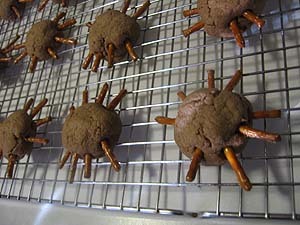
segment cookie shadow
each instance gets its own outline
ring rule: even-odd
[[[282,34],[281,36],[282,29],[284,29],[291,23],[296,21],[298,17],[297,15],[297,11],[292,9],[299,6],[299,2],[297,5],[294,0],[281,1],[264,0],[260,1],[256,1],[259,6],[257,8],[257,15],[264,15],[264,19],[266,23],[262,29],[263,37],[263,44],[267,50],[268,49],[281,48],[282,40]],[[254,38],[249,38],[249,45],[260,50],[261,41],[258,28],[254,25],[247,31],[247,35],[251,36],[257,34]],[[288,32],[285,32],[285,39],[292,40],[299,42],[296,35],[292,35]],[[280,51],[271,51],[274,60],[280,56]],[[280,7],[282,11],[282,16],[280,13]]]
[[[264,183],[267,175],[268,175],[268,182],[275,183],[287,182],[291,179],[290,166],[291,168],[290,161],[285,159],[281,161],[280,157],[284,157],[290,155],[290,153],[287,147],[289,145],[286,137],[282,135],[282,141],[275,143],[271,143],[258,139],[251,139],[249,138],[246,146],[242,154],[243,161],[245,166],[245,172],[253,177],[255,177],[251,174],[258,174],[254,182]],[[288,121],[287,114],[284,110],[282,112],[281,118],[260,119],[254,120],[252,127],[259,130],[266,130],[266,132],[277,133],[283,133],[287,132],[288,128]],[[253,107],[253,111],[260,111],[262,105],[264,105],[264,99],[258,97],[251,102]],[[277,186],[279,192],[284,196],[289,199],[290,203],[292,200],[291,195],[287,191],[285,186]],[[259,87],[259,92],[263,92],[263,87],[261,87],[259,79],[257,80]],[[227,164],[226,168],[230,170],[231,169]],[[260,110],[256,110],[258,107]],[[267,108],[270,110],[273,108]],[[268,169],[268,173],[266,172]]]
[[[51,115],[53,119],[52,121],[37,128],[37,132],[39,137],[47,138],[50,142],[46,145],[38,145],[40,146],[35,145],[33,150],[31,154],[31,160],[33,161],[34,167],[31,167],[27,172],[26,177],[36,176],[35,179],[45,179],[48,172],[53,173],[54,170],[58,170],[58,163],[63,151],[61,140],[61,133],[63,122],[63,120],[68,112],[67,107],[62,113],[63,117],[59,116],[59,106],[52,106]],[[38,176],[34,175],[38,170]]]
[[[153,3],[149,6],[149,9],[142,14],[141,18],[137,19],[137,23],[139,24],[140,28],[140,36],[137,42],[134,46],[134,50],[137,54],[138,56],[138,60],[137,62],[133,62],[129,55],[127,54],[126,58],[116,65],[128,64],[131,65],[138,66],[138,63],[144,63],[146,62],[142,62],[149,56],[152,55],[151,46],[148,44],[156,40],[157,40],[158,33],[158,29],[148,29],[153,25],[153,21],[155,20],[154,16],[149,17],[148,10],[152,10],[152,8],[157,6],[157,4]],[[134,8],[142,2],[136,1],[134,6],[133,2],[129,8],[129,9],[126,14],[126,15],[131,16],[134,14],[135,10]],[[119,10],[119,7],[114,7],[115,10]]]
[[[147,125],[147,122],[151,122],[150,114],[149,109],[145,109],[136,109],[125,111],[121,113],[121,118],[123,125],[122,133],[119,141],[119,145],[115,147],[115,151],[118,158],[120,162],[125,162],[125,164],[133,162],[133,163],[138,162],[135,164],[129,165],[130,172],[134,176],[130,178],[134,180],[137,172],[133,171],[139,170],[145,165],[141,162],[151,159],[151,150],[147,143],[152,134],[151,125]],[[147,104],[150,99],[143,95],[138,98],[137,106],[141,106]],[[151,166],[146,166],[146,173],[151,177],[156,175],[157,171]],[[133,99],[135,99],[135,94],[131,94]],[[124,108],[126,108],[126,99],[124,103]]]
[[[24,65],[22,64],[18,65],[9,65],[5,67],[0,70],[0,87],[2,90],[9,86],[11,86],[15,85],[19,82],[21,78],[20,73],[24,69]]]

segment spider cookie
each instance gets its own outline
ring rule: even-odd
[[[84,90],[82,105],[76,109],[73,107],[70,108],[70,113],[67,117],[62,129],[62,141],[63,145],[67,150],[62,159],[59,167],[62,168],[70,156],[72,157],[71,168],[69,182],[72,183],[75,175],[78,159],[80,158],[84,159],[85,166],[84,173],[84,178],[89,178],[91,175],[91,160],[94,158],[100,158],[106,156],[110,161],[113,167],[116,171],[120,171],[120,165],[112,151],[118,140],[120,135],[122,126],[121,121],[118,115],[114,110],[114,109],[126,94],[127,90],[121,90],[119,94],[109,103],[107,107],[103,106],[102,104],[108,89],[108,85],[105,83],[95,103],[88,103],[88,92]]]
[[[89,31],[88,43],[89,47],[89,54],[85,59],[82,65],[82,69],[87,69],[91,63],[94,56],[95,58],[92,67],[92,72],[97,72],[101,59],[104,59],[108,61],[108,67],[112,67],[114,63],[120,62],[126,55],[128,53],[133,61],[137,61],[138,57],[132,46],[135,45],[140,35],[140,26],[135,20],[146,11],[150,4],[150,1],[148,0],[131,16],[126,15],[126,12],[129,6],[130,2],[129,0],[126,0],[123,7],[121,11],[113,10],[108,10],[102,14],[96,17],[96,21],[93,23],[88,23]]]
[[[203,28],[209,35],[218,37],[222,37],[226,38],[233,37],[235,38],[237,43],[241,48],[245,47],[245,42],[242,34],[253,22],[260,28],[264,27],[265,22],[261,19],[254,13],[255,5],[254,0],[198,0],[198,7],[191,10],[185,10],[182,14],[186,17],[191,16],[197,14],[201,16],[201,21],[183,31],[184,36],[186,37],[195,32]]]
[[[249,180],[235,155],[241,152],[246,143],[247,137],[260,139],[271,142],[275,142],[280,140],[279,134],[273,134],[251,128],[252,119],[267,118],[274,118],[282,116],[279,110],[259,112],[253,112],[250,102],[244,97],[231,91],[238,82],[243,74],[238,70],[224,90],[220,91],[214,87],[214,71],[210,70],[208,73],[208,88],[203,88],[192,93],[187,96],[182,92],[177,93],[182,101],[176,118],[156,117],[156,121],[161,124],[174,126],[175,141],[183,154],[192,159],[188,173],[186,177],[186,181],[193,181],[195,177],[200,161],[207,165],[221,165],[228,161],[232,168],[236,173],[240,186],[247,191],[251,190],[252,185]]]
[[[17,161],[23,158],[26,154],[30,154],[32,150],[33,143],[37,143],[44,144],[48,143],[48,139],[36,137],[36,133],[37,127],[42,125],[51,121],[51,117],[47,117],[43,119],[33,120],[33,119],[42,109],[42,107],[46,105],[47,99],[42,100],[36,107],[32,109],[31,113],[28,116],[27,112],[30,108],[33,102],[33,99],[30,99],[24,106],[24,108],[13,113],[6,119],[0,123],[0,159],[3,155],[8,161],[7,171],[6,173],[8,178],[12,178],[13,171],[14,165]]]
[[[51,20],[43,20],[33,25],[29,31],[26,38],[26,42],[23,44],[19,44],[14,47],[15,50],[24,48],[23,52],[14,60],[15,65],[21,60],[28,55],[31,57],[31,63],[29,67],[30,72],[33,73],[36,67],[38,61],[47,60],[51,58],[56,59],[58,58],[56,51],[60,46],[61,44],[76,45],[77,41],[73,39],[69,38],[64,38],[63,30],[75,24],[76,20],[73,18],[66,21],[62,24],[59,24],[59,20],[66,16],[66,12],[62,12],[57,15],[55,19]]]

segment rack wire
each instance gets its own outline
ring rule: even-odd
[[[0,73],[0,115],[2,119],[21,107],[31,97],[37,102],[47,96],[49,103],[38,116],[42,118],[48,115],[54,116],[54,121],[38,130],[38,135],[49,138],[50,142],[46,146],[35,145],[32,153],[18,162],[12,179],[5,179],[7,163],[5,159],[0,162],[0,197],[35,202],[44,202],[71,206],[165,214],[185,214],[201,217],[225,217],[299,219],[300,215],[300,98],[300,0],[266,0],[262,16],[268,22],[261,32],[253,26],[246,34],[246,49],[238,49],[233,39],[219,39],[207,36],[202,30],[185,39],[180,31],[198,20],[198,17],[186,18],[182,16],[183,9],[194,8],[196,1],[186,0],[168,1],[154,0],[146,14],[138,19],[142,29],[140,41],[135,49],[141,59],[134,63],[129,58],[108,69],[103,62],[96,74],[81,69],[82,60],[88,54],[87,37],[88,31],[84,24],[95,19],[96,15],[109,8],[120,9],[123,0],[77,0],[67,9],[67,18],[75,17],[78,25],[67,30],[67,35],[78,39],[79,44],[74,48],[62,48],[59,52],[59,60],[39,63],[34,75],[28,72],[28,57],[19,65],[11,65]],[[282,141],[274,145],[254,140],[250,140],[240,159],[253,185],[251,193],[241,190],[232,171],[228,165],[220,167],[201,167],[194,182],[189,183],[184,180],[190,160],[180,153],[174,141],[173,128],[159,125],[153,119],[159,115],[175,117],[180,102],[176,95],[180,89],[188,93],[207,85],[206,69],[216,69],[216,86],[222,88],[228,81],[235,70],[241,68],[244,74],[240,84],[235,90],[248,98],[253,104],[255,110],[282,109],[282,119],[267,119],[255,122],[254,127],[282,134]],[[129,93],[117,110],[120,115],[123,125],[122,134],[114,153],[121,162],[122,169],[118,174],[112,170],[110,164],[104,158],[92,162],[92,175],[90,179],[83,179],[83,163],[79,162],[74,184],[67,183],[68,167],[58,170],[58,162],[62,155],[61,130],[63,122],[71,105],[78,106],[81,101],[81,93],[87,87],[91,98],[95,98],[104,81],[110,84],[108,102],[124,87]],[[62,8],[50,2],[43,13],[37,13],[37,3],[27,4],[22,21],[0,21],[0,46],[2,47],[18,33],[23,41],[32,24],[42,19],[53,18]],[[141,5],[142,1],[133,0],[127,13],[131,14]]]

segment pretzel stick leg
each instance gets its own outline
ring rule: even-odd
[[[186,181],[191,182],[195,179],[196,173],[197,173],[199,164],[203,155],[203,153],[200,149],[196,148],[193,154],[192,161],[189,168],[188,172],[186,176]]]
[[[236,174],[241,187],[245,190],[248,191],[250,191],[252,187],[252,185],[245,173],[233,150],[229,147],[226,147],[224,150],[225,157],[226,157],[230,165]]]
[[[205,25],[205,23],[204,23],[201,21],[197,23],[187,29],[186,29],[182,31],[184,36],[187,37],[193,33],[198,31],[202,29]]]
[[[159,116],[155,118],[156,122],[160,123],[158,124],[169,125],[175,125],[175,119],[173,118],[171,118]]]

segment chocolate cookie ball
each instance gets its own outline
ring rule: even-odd
[[[36,57],[40,60],[47,60],[52,57],[48,53],[47,49],[49,48],[54,49],[58,49],[60,46],[62,44],[55,41],[55,37],[63,37],[63,32],[57,29],[57,25],[54,21],[48,20],[44,20],[37,23],[33,24],[31,28],[27,34],[25,45],[27,52],[30,57]]]
[[[125,46],[125,41],[130,40],[133,44],[136,43],[140,35],[140,27],[134,18],[131,17],[116,10],[109,10],[96,17],[96,21],[94,23],[90,28],[88,40],[89,47],[91,53],[95,55],[99,53],[103,56],[105,60],[108,60],[108,45],[113,44],[115,49],[114,52],[113,63],[120,62],[124,57],[127,53]]]
[[[60,163],[60,167],[61,169],[72,154],[72,161],[69,181],[71,184],[74,180],[78,159],[80,158],[84,159],[85,167],[84,177],[88,179],[91,175],[91,160],[94,158],[100,158],[104,156],[107,156],[113,167],[116,171],[120,171],[120,165],[112,151],[118,140],[121,132],[122,125],[118,114],[113,110],[115,108],[126,94],[127,90],[121,90],[120,92],[106,108],[102,104],[108,89],[108,85],[105,83],[95,103],[88,103],[88,91],[83,91],[83,104],[75,110],[74,106],[70,108],[70,113],[67,117],[63,126],[62,135],[62,139],[63,145],[67,150]]]
[[[85,59],[82,65],[82,69],[87,69],[91,62],[95,55],[95,60],[92,66],[92,71],[96,73],[102,58],[108,61],[108,67],[112,67],[114,63],[120,62],[126,55],[128,53],[132,59],[132,60],[136,61],[138,57],[133,48],[133,45],[135,45],[140,35],[140,27],[136,20],[150,5],[150,1],[148,0],[137,11],[132,17],[125,14],[129,6],[130,1],[126,1],[121,11],[111,10],[111,9],[96,17],[95,23],[88,23],[87,25],[89,28],[89,33],[88,42],[90,50],[88,55]]]
[[[32,149],[33,143],[26,141],[24,137],[35,137],[36,133],[36,126],[32,119],[25,110],[18,110],[12,114],[5,120],[0,124],[0,149],[2,149],[3,155],[8,159],[11,154],[14,154],[16,160],[19,160],[25,156],[25,154],[30,153]]]
[[[246,142],[246,137],[262,139],[271,142],[275,142],[281,140],[279,135],[256,130],[251,127],[252,123],[252,119],[267,118],[276,118],[281,116],[280,110],[257,112],[253,112],[251,104],[246,98],[238,94],[231,92],[241,78],[242,73],[238,70],[222,92],[215,88],[214,81],[214,70],[208,71],[208,88],[203,88],[194,92],[187,96],[182,92],[177,93],[183,102],[180,106],[176,118],[156,117],[155,120],[159,123],[166,125],[174,125],[175,141],[182,153],[192,160],[186,178],[187,181],[194,181],[200,160],[206,165],[222,165],[227,160],[236,174],[241,187],[248,192],[253,187],[235,155],[241,152]]]
[[[43,20],[34,24],[27,34],[26,41],[24,44],[20,44],[15,47],[15,49],[20,49],[25,48],[21,54],[15,59],[14,63],[16,64],[25,57],[29,55],[31,59],[31,63],[29,67],[30,72],[34,72],[38,61],[48,60],[50,58],[57,59],[58,57],[56,52],[58,48],[59,48],[61,44],[76,45],[77,41],[73,39],[63,37],[63,30],[75,24],[76,22],[75,18],[67,20],[62,24],[59,24],[59,20],[65,17],[66,13],[63,12],[58,14],[55,19],[51,20]]]
[[[252,10],[254,7],[254,0],[198,0],[198,5],[199,15],[201,15],[201,19],[205,24],[204,29],[208,34],[212,36],[223,37],[227,38],[228,37],[233,37],[233,33],[229,27],[230,22],[236,18],[237,18],[240,30],[243,32],[251,25],[251,22],[242,17],[243,13],[248,10]]]
[[[203,162],[207,165],[220,165],[225,163],[225,158],[223,153],[223,149],[228,146],[234,147],[235,150],[244,145],[246,137],[237,131],[242,121],[247,124],[251,124],[251,120],[252,108],[250,102],[244,97],[226,90],[221,92],[216,89],[210,89],[204,88],[189,94],[180,106],[175,122],[175,127],[174,131],[175,135],[175,141],[181,150],[187,157],[192,158],[195,148],[203,149]]]
[[[183,31],[184,36],[186,37],[195,32],[203,28],[208,34],[212,36],[228,38],[229,37],[235,37],[237,44],[241,47],[245,47],[245,42],[242,34],[249,26],[250,28],[251,23],[255,23],[259,28],[262,28],[265,22],[261,19],[254,13],[255,9],[255,4],[253,0],[198,0],[197,8],[190,10],[186,10],[182,13],[185,17],[197,14],[201,15],[201,21],[197,23],[191,27]]]
[[[119,117],[115,111],[109,110],[103,106],[99,104],[93,103],[89,103],[79,107],[72,113],[68,115],[64,124],[62,132],[62,142],[64,147],[71,150],[75,153],[79,154],[80,158],[84,158],[85,154],[90,154],[94,158],[99,158],[105,155],[100,143],[103,140],[107,140],[107,141],[111,148],[114,148],[118,140],[121,133],[121,129],[122,125]]]
[[[31,99],[25,104],[24,108],[13,113],[6,119],[0,123],[0,159],[2,155],[8,160],[7,175],[8,179],[12,177],[13,169],[15,162],[23,158],[26,154],[30,154],[32,150],[33,143],[40,143],[44,144],[48,143],[48,139],[39,138],[35,137],[36,133],[37,127],[50,121],[51,121],[51,117],[46,118],[37,120],[33,120],[34,116],[38,113],[47,102],[47,99],[42,100],[31,112],[29,116],[27,113],[33,102],[33,99]]]

